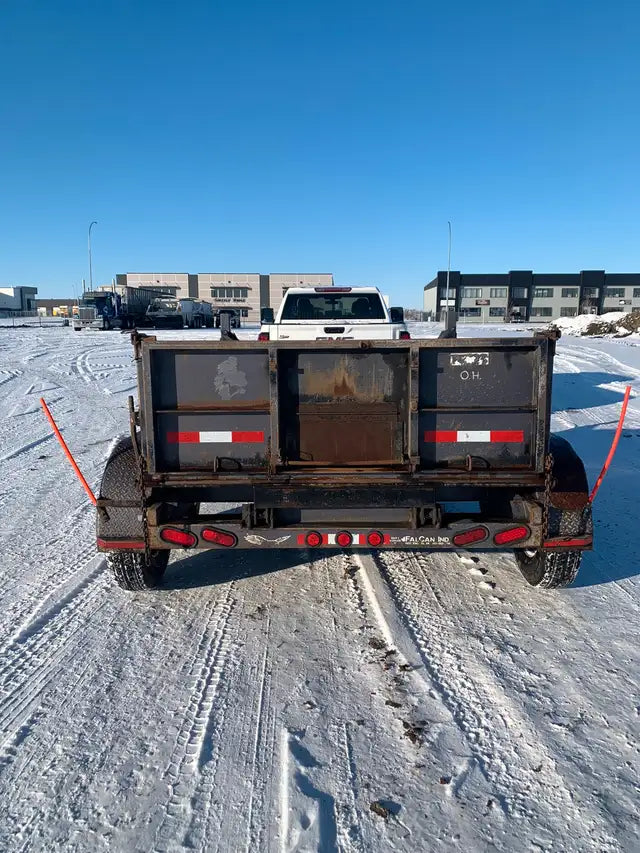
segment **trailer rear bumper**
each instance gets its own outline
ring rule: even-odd
[[[522,523],[486,523],[470,521],[465,523],[436,529],[362,528],[317,527],[311,528],[292,527],[247,530],[239,525],[214,523],[184,524],[168,524],[149,528],[149,547],[154,550],[165,549],[197,550],[214,549],[292,549],[309,548],[314,550],[331,549],[346,551],[381,550],[444,550],[511,551],[515,549],[555,551],[578,550],[592,550],[592,535],[555,537],[543,541],[541,526]],[[123,550],[144,550],[145,540],[97,538],[98,551]]]

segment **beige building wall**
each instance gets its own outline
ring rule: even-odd
[[[276,314],[279,308],[286,290],[291,287],[310,287],[315,286],[328,287],[334,284],[332,273],[321,273],[317,274],[303,273],[271,273],[269,276],[269,303]]]
[[[260,275],[252,273],[199,273],[197,277],[198,283],[198,297],[209,302],[214,306],[214,310],[218,308],[234,308],[240,310],[243,324],[255,324],[260,322]]]
[[[258,324],[260,320],[260,307],[271,307],[277,312],[287,289],[291,287],[310,286],[331,287],[334,283],[332,273],[274,273],[266,275],[255,273],[201,273],[197,274],[179,273],[128,273],[116,275],[117,287],[154,287],[163,286],[176,288],[176,298],[197,297],[211,303],[214,309],[228,307],[240,309],[243,324]]]

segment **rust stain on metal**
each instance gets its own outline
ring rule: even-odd
[[[304,395],[335,398],[347,398],[369,402],[382,401],[390,392],[390,374],[385,370],[381,376],[374,366],[369,368],[370,372],[358,372],[356,363],[349,364],[349,360],[345,356],[337,361],[333,368],[325,371],[317,370],[305,371],[300,377],[300,389]],[[384,386],[379,385],[381,379]]]
[[[557,509],[562,509],[573,510],[580,509],[587,505],[589,497],[587,492],[556,492],[552,491],[550,494],[550,504]]]

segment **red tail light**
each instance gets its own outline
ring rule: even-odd
[[[368,534],[367,539],[368,544],[372,547],[378,547],[383,544],[384,540],[383,534],[378,531],[373,531]]]
[[[336,534],[336,543],[341,547],[350,547],[353,541],[353,538],[349,532],[343,531]]]
[[[407,331],[401,331],[399,335],[399,339],[402,340],[410,340],[411,338],[411,334]]]
[[[197,537],[191,532],[174,528],[169,527],[161,529],[160,538],[164,541],[172,544],[179,545],[185,548],[193,547],[197,542]]]
[[[265,342],[270,340],[270,338],[269,333],[265,332],[260,332],[258,336],[258,341],[261,342]]]
[[[315,531],[312,531],[307,534],[305,541],[309,547],[316,547],[322,544],[322,538],[321,534]]]
[[[528,527],[522,524],[521,526],[513,527],[497,533],[494,537],[494,543],[497,545],[502,545],[524,540],[530,537],[530,531]]]
[[[227,532],[216,530],[212,528],[206,528],[202,530],[201,536],[204,540],[211,543],[225,547],[234,547],[237,543],[237,537],[233,534]]]
[[[352,288],[350,287],[315,287],[314,290],[317,293],[347,293],[351,292]]]
[[[484,541],[488,536],[488,532],[486,528],[482,527],[476,527],[453,536],[453,545],[462,546],[473,544]]]

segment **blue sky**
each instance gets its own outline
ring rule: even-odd
[[[99,220],[93,231],[94,281],[107,282],[119,271],[333,272],[339,284],[375,283],[406,305],[420,305],[422,287],[447,261],[447,219],[453,222],[452,268],[470,272],[510,270],[573,271],[591,267],[623,272],[640,270],[640,118],[640,7],[635,2],[375,2],[321,2],[167,0],[3,0],[0,10],[0,283],[37,285],[42,296],[67,296],[88,273],[87,230],[90,220]]]

